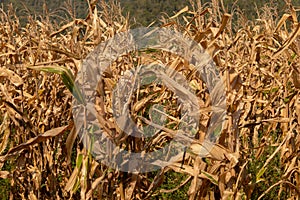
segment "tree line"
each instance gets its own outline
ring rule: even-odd
[[[146,26],[155,21],[159,21],[162,15],[167,16],[172,16],[187,5],[191,6],[190,2],[196,3],[200,1],[202,5],[211,2],[211,0],[105,0],[107,1],[112,1],[119,2],[125,15],[129,14],[134,24],[138,25]],[[39,16],[43,16],[45,13],[45,8],[47,8],[47,12],[51,14],[53,20],[60,22],[65,17],[72,17],[83,18],[86,16],[88,7],[86,0],[53,0],[49,1],[31,0],[0,0],[6,10],[8,4],[12,3],[19,17],[21,16],[21,20],[26,20],[26,18],[22,18],[22,16],[26,16],[30,13]],[[233,9],[237,9],[243,13],[245,17],[251,20],[255,19],[257,17],[257,11],[261,10],[266,5],[273,7],[275,13],[282,14],[287,8],[285,0],[253,0],[251,1],[247,0],[223,0],[225,9],[230,13]],[[296,6],[300,6],[300,0],[291,0],[292,4]],[[65,13],[66,9],[70,12],[69,15]],[[44,6],[44,2],[46,2],[46,7]],[[100,1],[105,1],[103,0],[97,0]]]

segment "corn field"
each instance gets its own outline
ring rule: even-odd
[[[75,100],[80,99],[80,92],[76,93],[75,79],[82,68],[84,60],[97,46],[118,34],[130,30],[129,18],[122,15],[120,5],[113,1],[96,3],[89,0],[89,11],[85,19],[75,18],[71,9],[67,11],[70,18],[58,24],[51,21],[50,16],[42,17],[27,16],[27,25],[21,25],[12,5],[7,11],[0,10],[0,186],[0,199],[171,199],[299,199],[300,195],[300,26],[297,17],[299,11],[291,4],[284,15],[278,17],[270,7],[265,7],[255,21],[248,21],[237,11],[228,12],[222,6],[221,1],[214,1],[210,4],[192,4],[173,16],[160,18],[161,27],[179,32],[202,46],[210,55],[219,71],[226,88],[226,119],[210,152],[201,157],[196,154],[197,150],[207,136],[208,125],[212,118],[210,93],[205,82],[194,73],[192,64],[182,57],[163,50],[151,50],[129,52],[118,57],[107,70],[97,91],[95,106],[97,111],[97,119],[105,133],[109,135],[119,147],[132,151],[155,151],[171,141],[180,125],[180,115],[173,92],[161,84],[155,83],[148,83],[133,93],[128,106],[132,120],[140,127],[147,125],[152,135],[151,139],[142,136],[138,138],[126,135],[115,121],[112,112],[114,105],[112,98],[114,88],[126,71],[138,66],[159,63],[169,67],[186,77],[188,84],[196,93],[201,109],[199,127],[194,136],[194,143],[186,150],[174,157],[174,162],[157,170],[143,173],[131,173],[107,166],[97,160],[83,144],[75,125],[72,106]],[[173,83],[169,85],[178,90],[185,88]],[[158,118],[164,118],[167,123],[162,127]],[[164,108],[158,106],[153,109],[148,108],[159,102]]]

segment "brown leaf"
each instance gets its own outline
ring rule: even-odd
[[[295,88],[300,89],[300,67],[296,66],[291,66],[293,67],[292,72],[292,80],[295,87]]]
[[[0,77],[4,77],[8,78],[11,82],[13,84],[18,87],[19,86],[23,84],[24,83],[22,78],[14,72],[4,67],[1,67],[0,70]]]
[[[125,200],[129,200],[132,199],[133,194],[136,186],[137,184],[137,180],[138,178],[136,174],[132,174],[130,182],[128,186],[126,187],[125,192]]]
[[[0,135],[2,135],[2,140],[0,144],[0,154],[2,154],[2,153],[6,148],[9,141],[10,134],[10,130],[9,126],[10,120],[8,117],[8,113],[5,113],[2,123],[0,126]]]
[[[173,19],[177,17],[183,13],[188,11],[189,9],[187,5],[186,7],[185,7],[179,11],[179,12],[174,15],[175,16],[170,17],[170,19]]]
[[[7,156],[11,155],[16,152],[21,151],[24,149],[34,145],[38,143],[43,142],[48,139],[54,137],[55,137],[61,134],[65,133],[65,131],[69,130],[73,125],[73,123],[69,123],[71,124],[65,126],[56,128],[49,130],[42,134],[37,136],[37,137],[30,139],[26,142],[19,145],[10,149],[6,155]]]
[[[5,179],[9,178],[10,174],[10,172],[6,171],[0,171],[0,178]]]
[[[67,138],[66,142],[66,146],[67,160],[67,164],[70,164],[71,160],[71,155],[74,142],[77,136],[76,129],[74,125],[70,132]]]

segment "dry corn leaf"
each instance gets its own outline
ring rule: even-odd
[[[71,155],[73,146],[76,138],[78,134],[76,132],[76,128],[74,125],[70,132],[67,138],[66,143],[66,149],[67,157],[66,155],[67,163],[68,164],[72,163],[71,162]]]
[[[6,171],[0,171],[0,178],[5,179],[10,178],[10,174],[11,176],[10,172]]]
[[[300,24],[299,22],[295,30],[291,35],[277,51],[276,49],[276,53],[275,51],[272,57],[272,59],[274,59],[278,56],[292,44],[299,35],[300,33]]]
[[[203,141],[205,142],[203,144],[199,143],[192,143],[188,148],[188,152],[201,157],[208,157],[217,160],[221,160],[219,161],[226,159],[226,155],[229,155],[230,153],[229,151],[220,145],[218,144],[214,144],[207,141]]]
[[[128,186],[126,186],[125,193],[125,200],[129,200],[133,198],[133,194],[136,187],[138,178],[136,174],[132,174],[131,177],[131,178],[130,182]]]
[[[0,135],[2,136],[0,146],[0,156],[6,148],[8,143],[9,143],[9,139],[11,131],[10,130],[9,123],[10,125],[10,120],[8,116],[8,113],[5,113],[3,117],[2,124],[0,126]]]
[[[176,18],[183,13],[187,12],[189,10],[188,6],[186,6],[177,13],[173,16],[168,19],[172,19]]]
[[[35,194],[31,191],[28,197],[29,200],[38,200],[38,199]]]
[[[102,180],[104,180],[106,175],[107,175],[106,171],[107,172],[106,170],[102,175],[103,176],[98,177],[97,179],[93,181],[91,188],[87,193],[86,198],[87,196],[87,200],[88,199],[93,197],[93,194],[92,196],[93,192],[100,183],[104,181]],[[67,189],[69,189],[68,187]],[[71,181],[71,178],[70,179]]]
[[[11,82],[13,84],[18,87],[22,85],[24,83],[22,78],[17,74],[15,72],[8,69],[4,67],[1,67],[0,70],[0,78],[3,77],[8,78]]]
[[[28,141],[10,149],[7,153],[6,156],[8,156],[16,152],[19,152],[26,148],[30,147],[36,144],[44,141],[50,138],[55,137],[61,134],[65,133],[65,131],[70,130],[71,127],[73,127],[73,125],[71,122],[70,124],[65,126],[56,128],[49,130],[42,134],[41,134],[34,138],[29,139]]]
[[[79,169],[77,167],[73,170],[72,174],[68,180],[68,182],[66,184],[64,189],[67,191],[71,191],[72,192],[77,190],[74,189],[76,185],[76,183],[78,180]]]
[[[295,67],[297,66],[292,65],[293,69],[292,70],[292,80],[295,87],[295,88],[300,89],[300,67]]]

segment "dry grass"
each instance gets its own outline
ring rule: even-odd
[[[227,120],[213,152],[204,159],[197,157],[191,151],[187,153],[181,169],[181,159],[170,166],[155,172],[139,174],[131,174],[108,168],[96,162],[84,148],[77,137],[72,117],[72,94],[68,89],[73,88],[73,82],[81,65],[83,58],[101,42],[119,33],[129,29],[128,20],[120,15],[120,8],[115,3],[95,5],[90,4],[90,11],[86,19],[75,19],[61,26],[55,26],[45,19],[35,20],[29,17],[29,23],[22,28],[12,9],[0,14],[0,144],[0,170],[2,198],[25,199],[133,199],[169,198],[168,193],[187,199],[300,199],[300,138],[299,134],[300,108],[300,68],[299,64],[300,40],[300,26],[296,16],[296,12],[291,5],[289,12],[275,20],[269,17],[267,7],[264,15],[251,26],[244,26],[235,32],[231,31],[231,16],[221,10],[218,1],[214,1],[213,6],[196,6],[192,11],[182,10],[186,15],[179,14],[169,19],[162,19],[163,26],[180,31],[202,45],[210,53],[221,72],[227,86]],[[109,123],[112,117],[111,113],[101,114],[101,109],[109,110],[113,106],[110,100],[111,90],[124,70],[142,64],[157,62],[170,66],[189,78],[190,83],[197,89],[200,103],[207,107],[208,94],[203,81],[192,75],[192,68],[184,59],[163,51],[153,52],[132,53],[121,57],[112,65],[103,87],[98,93],[99,119],[107,122],[102,126],[106,131],[114,133],[113,137],[118,144],[137,152],[146,145],[151,150],[159,148],[172,138],[172,128],[177,129],[179,116],[178,112],[171,104],[168,110],[169,123],[166,129],[158,134],[150,141],[128,137],[113,123]],[[153,102],[175,102],[172,92],[159,85],[151,84],[134,93],[130,107],[133,118],[140,126],[150,122],[145,118],[150,111],[146,108]],[[203,112],[202,128],[195,136],[199,141],[203,140],[210,114]],[[152,98],[141,98],[152,93]],[[170,182],[169,177],[174,177],[175,182]],[[101,101],[105,94],[107,101]]]

